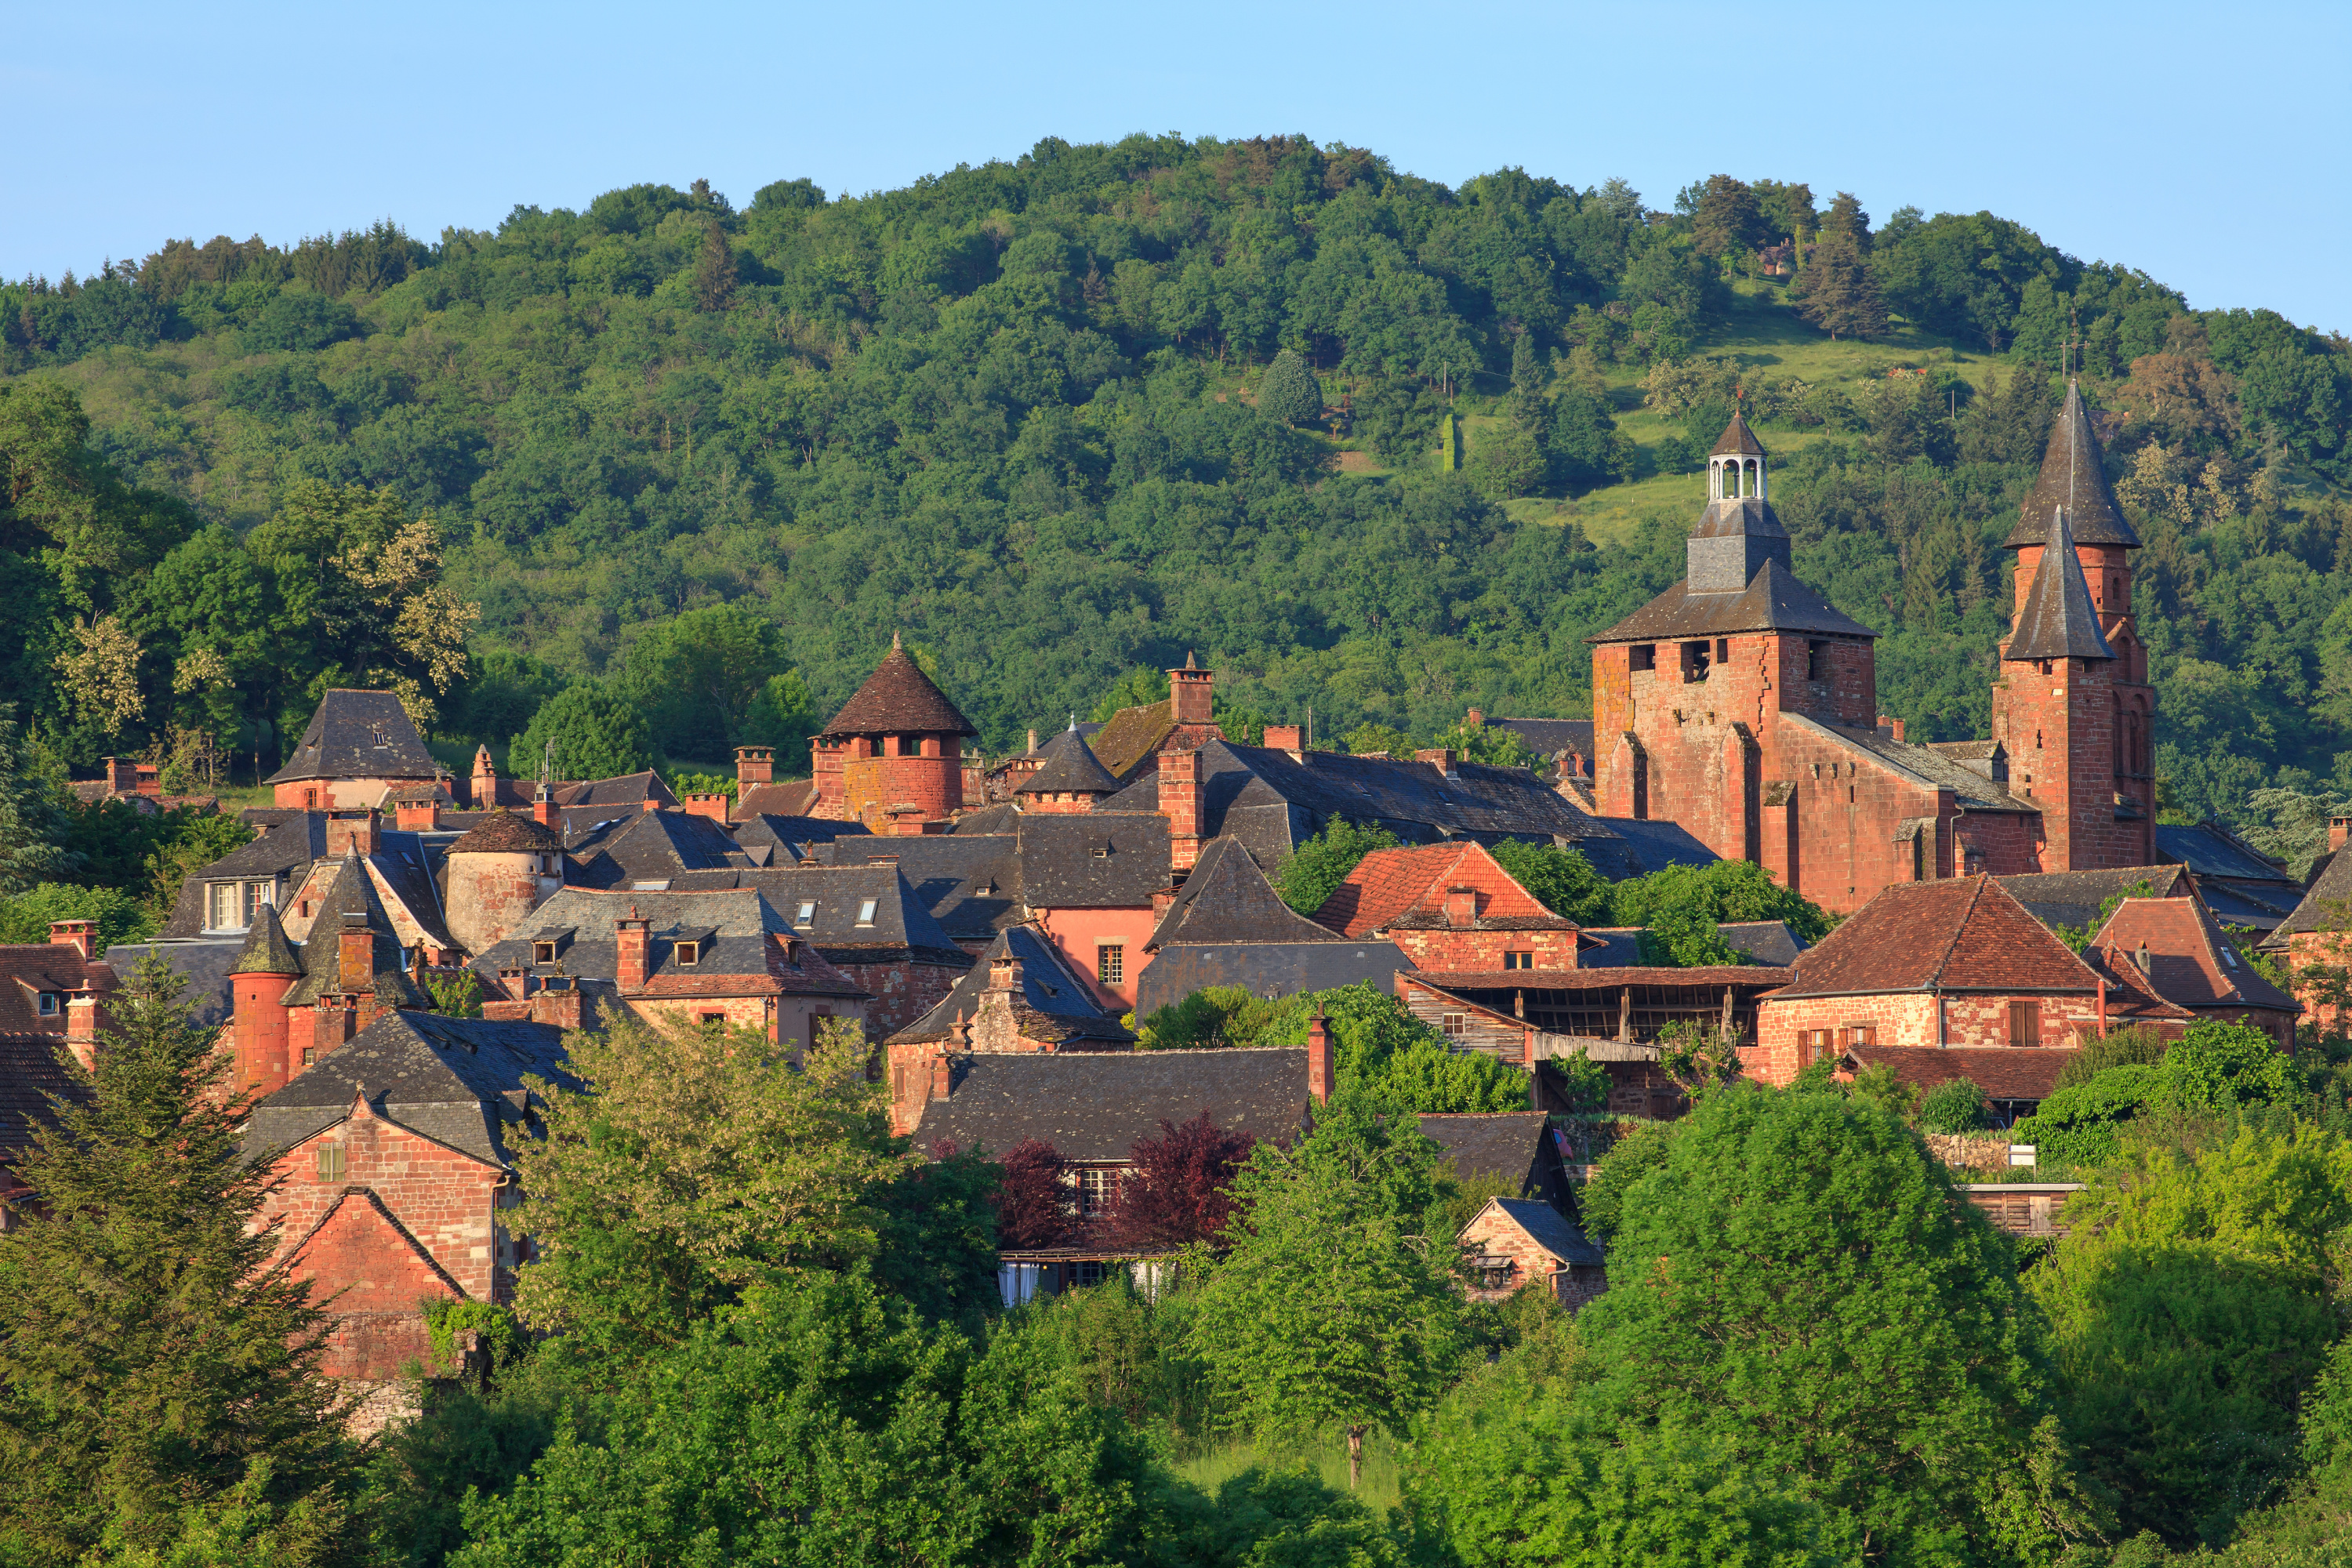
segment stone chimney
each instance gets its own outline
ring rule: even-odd
[[[567,1030],[578,1030],[589,1026],[591,1021],[583,993],[570,977],[555,976],[549,979],[543,987],[531,995],[529,1007],[530,1021]]]
[[[633,904],[629,917],[616,921],[616,987],[624,994],[642,990],[646,985],[649,968],[650,922],[641,917]]]
[[[1265,727],[1263,743],[1265,748],[1286,751],[1296,761],[1301,758],[1303,750],[1302,726],[1294,724],[1269,724]]]
[[[931,1100],[944,1100],[950,1098],[952,1090],[952,1063],[945,1051],[931,1056],[929,1068],[928,1099]]]
[[[1019,994],[1024,990],[1023,962],[1008,953],[997,955],[992,962],[988,991],[996,993]]]
[[[2342,849],[2346,845],[2348,837],[2352,837],[2352,816],[2331,816],[2329,826],[2328,846],[2331,850]]]
[[[138,786],[138,769],[135,761],[113,756],[101,759],[107,795],[136,794]]]
[[[1476,920],[1478,897],[1475,889],[1465,887],[1448,889],[1445,900],[1445,910],[1449,926],[1457,930],[1474,929]]]
[[[407,832],[432,832],[437,827],[438,807],[436,800],[403,800],[395,803],[395,823],[397,830]]]
[[[1414,761],[1436,766],[1446,777],[1454,777],[1457,773],[1458,752],[1451,748],[1430,750],[1417,750],[1413,754]]]
[[[536,788],[533,808],[533,818],[538,824],[561,831],[557,819],[556,808],[550,784],[542,779]]]
[[[364,857],[373,857],[381,849],[380,813],[373,805],[362,810],[331,812],[327,825],[326,857],[338,859],[349,850]]]
[[[1876,717],[1876,727],[1881,733],[1898,742],[1905,742],[1905,721],[1881,714]]]
[[[1213,676],[1211,671],[1198,668],[1192,654],[1189,652],[1183,668],[1170,670],[1173,722],[1178,726],[1190,725],[1206,726],[1211,724]]]
[[[1038,751],[1038,731],[1033,728],[1028,730],[1026,733],[1027,744],[1024,755],[1033,755]]]
[[[364,911],[343,911],[338,936],[338,993],[344,994],[372,994],[373,989],[373,952],[374,932],[369,928]]]
[[[687,795],[683,801],[685,812],[706,817],[723,826],[729,821],[730,797],[722,793],[699,793]]]
[[[1201,850],[1202,831],[1198,752],[1189,751],[1161,752],[1158,766],[1159,811],[1170,820],[1171,870],[1186,871],[1197,864]]]
[[[1465,715],[1465,724],[1466,728],[1475,729],[1484,728],[1485,721],[1482,710],[1473,707],[1468,710]]]
[[[772,782],[773,767],[773,748],[760,746],[744,746],[736,749],[738,797],[754,787]]]
[[[487,744],[478,745],[472,766],[469,783],[469,804],[477,810],[487,809],[496,802],[496,768]]]
[[[1307,1087],[1312,1099],[1318,1106],[1328,1102],[1335,1087],[1331,1044],[1325,1017],[1318,1009],[1310,1021],[1307,1048]]]
[[[82,919],[49,922],[50,944],[74,947],[85,962],[94,955],[95,941],[95,923]]]

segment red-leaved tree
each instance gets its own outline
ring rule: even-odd
[[[1139,1142],[1131,1147],[1132,1167],[1118,1184],[1110,1206],[1108,1227],[1119,1245],[1138,1248],[1174,1247],[1219,1237],[1234,1208],[1230,1186],[1238,1165],[1246,1160],[1256,1140],[1247,1132],[1218,1129],[1206,1110],[1181,1126],[1160,1121],[1161,1136]]]
[[[1067,1245],[1075,1220],[1069,1212],[1070,1192],[1065,1183],[1066,1163],[1053,1145],[1032,1138],[1014,1146],[1002,1160],[1003,1175],[996,1196],[999,1247],[1024,1250]]]

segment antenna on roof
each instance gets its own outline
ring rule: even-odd
[[[1069,712],[1068,726],[1069,731],[1075,731],[1076,726],[1075,713],[1073,710]]]

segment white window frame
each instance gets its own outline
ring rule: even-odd
[[[870,927],[874,925],[878,909],[878,900],[870,898],[860,900],[856,923],[858,927]]]

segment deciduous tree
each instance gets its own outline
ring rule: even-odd
[[[1234,1205],[1233,1180],[1257,1141],[1249,1132],[1218,1128],[1207,1110],[1181,1126],[1162,1119],[1160,1136],[1139,1141],[1131,1149],[1132,1167],[1122,1175],[1108,1217],[1111,1233],[1121,1246],[1137,1248],[1173,1247],[1221,1239]]]

